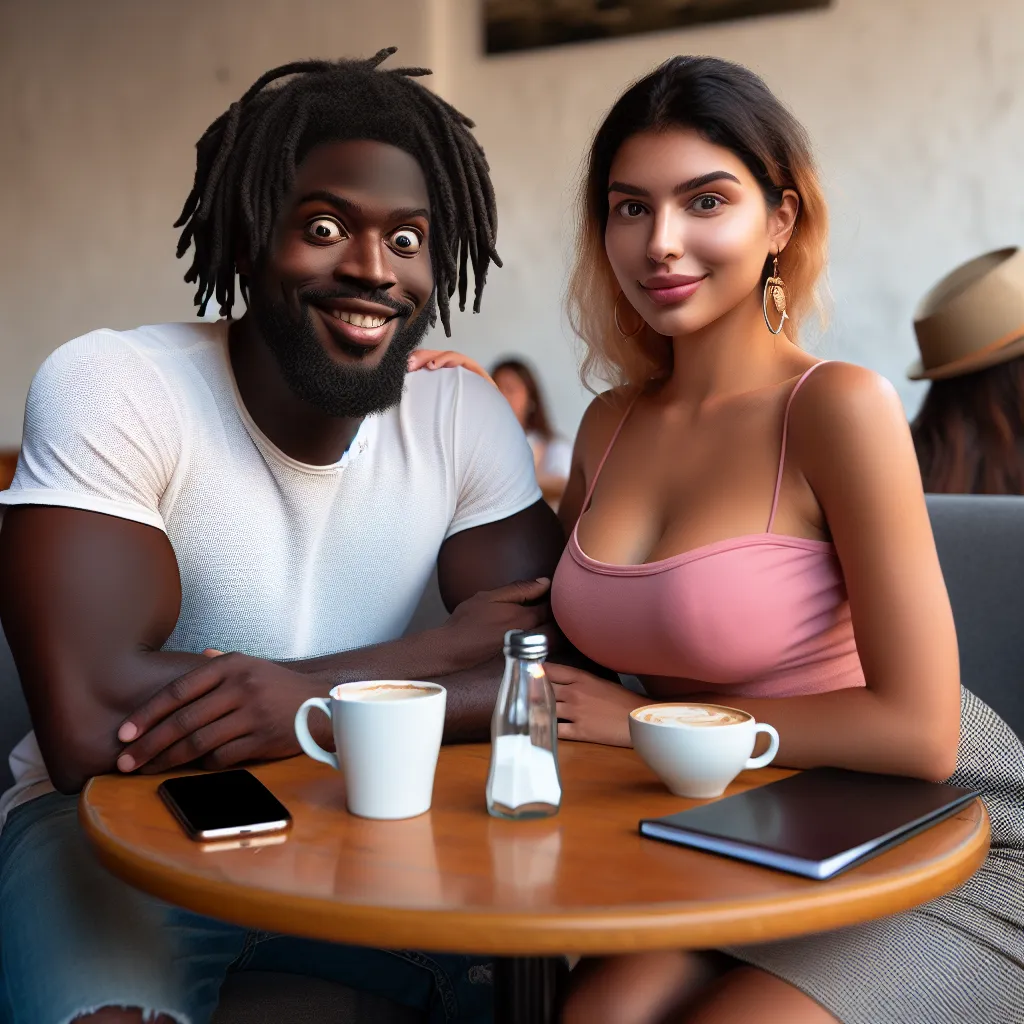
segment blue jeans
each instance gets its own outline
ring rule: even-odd
[[[371,991],[428,1014],[431,1024],[484,1024],[492,1019],[491,973],[486,958],[353,947],[246,929],[166,904],[121,882],[97,863],[78,825],[76,798],[50,793],[13,810],[0,836],[0,1023],[5,1024],[69,1024],[77,1017],[105,1006],[136,1007],[151,1015],[166,1014],[178,1024],[208,1024],[215,1009],[221,985],[229,971],[269,970],[324,977],[357,989]]]

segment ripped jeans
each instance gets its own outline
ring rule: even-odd
[[[171,906],[134,889],[112,876],[96,861],[77,823],[77,799],[52,792],[13,810],[0,836],[0,1024],[68,1024],[79,1016],[106,1006],[137,1007],[152,1015],[164,1013],[178,1024],[208,1024],[215,1009],[221,984],[230,972],[249,970],[275,971],[317,976],[381,995],[427,1014],[430,1024],[484,1024],[492,1019],[492,990],[486,958],[353,947],[246,929]]]

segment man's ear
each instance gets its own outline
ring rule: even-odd
[[[794,230],[800,207],[800,199],[798,193],[791,189],[785,189],[779,206],[769,213],[769,235],[772,252],[781,252],[788,244]]]

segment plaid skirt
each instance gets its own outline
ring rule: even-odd
[[[754,946],[727,948],[723,952],[783,979],[813,998],[844,1024],[1022,1024],[1024,1020],[1024,746],[1007,724],[974,694],[961,689],[961,736],[956,769],[950,784],[980,789],[991,819],[991,849],[979,871],[959,888],[925,905],[888,918],[827,933]]]

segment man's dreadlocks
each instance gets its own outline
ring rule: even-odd
[[[201,316],[214,296],[222,316],[230,316],[235,297],[236,254],[244,248],[254,265],[265,251],[283,199],[293,184],[296,168],[310,148],[320,142],[368,138],[405,149],[419,161],[426,179],[431,206],[430,250],[435,278],[438,311],[446,333],[450,335],[449,299],[458,288],[460,310],[465,308],[470,262],[474,273],[474,313],[478,311],[489,264],[502,265],[495,249],[496,207],[484,150],[469,131],[475,123],[413,79],[432,73],[422,68],[375,69],[397,49],[390,46],[368,60],[296,61],[270,70],[206,130],[197,144],[196,179],[175,227],[183,227],[177,249],[179,259],[194,244],[194,258],[184,280],[199,283],[194,300]],[[271,89],[266,86],[287,76],[291,81]]]

